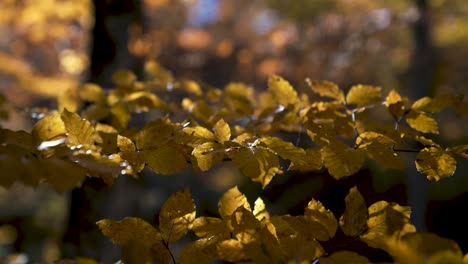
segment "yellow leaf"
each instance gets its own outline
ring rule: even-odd
[[[225,240],[221,242],[216,245],[217,253],[220,259],[223,260],[231,262],[237,262],[242,260],[246,257],[243,251],[243,246],[240,241],[232,239],[228,239],[230,240]]]
[[[229,156],[240,170],[243,174],[249,177],[254,181],[261,183],[263,188],[267,186],[270,182],[275,174],[280,171],[279,164],[279,160],[276,154],[265,148],[258,146],[252,144],[250,147],[246,147],[232,148],[228,153]]]
[[[464,264],[463,257],[456,253],[452,251],[441,251],[436,253],[431,256],[427,263],[430,264]]]
[[[184,155],[175,148],[171,146],[167,145],[162,145],[152,149],[148,149],[143,151],[143,156],[144,160],[147,164],[154,172],[159,173],[165,175],[170,175],[185,170],[187,166],[187,161]]]
[[[198,96],[202,96],[203,94],[203,92],[200,86],[196,81],[190,80],[184,80],[180,82],[180,85],[181,89],[191,94]]]
[[[184,236],[192,226],[196,214],[195,207],[190,191],[186,189],[183,191],[177,192],[171,195],[168,199],[163,205],[159,213],[159,225],[162,238],[167,243],[175,242]]]
[[[321,224],[328,232],[329,238],[332,238],[335,234],[337,230],[338,226],[337,220],[332,212],[326,209],[325,208],[321,203],[313,199],[309,202],[309,203],[307,207],[305,209],[304,216],[313,220]]]
[[[310,148],[305,150],[305,155],[300,159],[293,160],[289,168],[289,170],[295,170],[307,172],[308,171],[319,170],[323,165],[320,149],[316,149]]]
[[[308,78],[306,81],[309,86],[312,90],[314,92],[318,94],[323,97],[327,97],[332,98],[340,102],[343,102],[345,98],[344,97],[344,93],[339,88],[336,84],[328,81],[323,81],[319,82],[315,81],[310,81]]]
[[[83,182],[86,177],[86,171],[81,167],[73,163],[68,160],[64,160],[56,158],[50,158],[41,160],[41,165],[45,172],[47,182],[53,187],[56,191],[61,192],[72,189],[79,186]]]
[[[145,127],[141,130],[137,136],[136,143],[138,149],[143,150],[147,148],[155,147],[166,143],[174,137],[176,128],[177,128],[175,124],[172,124],[170,120],[166,118],[160,118],[145,125]]]
[[[207,142],[198,146],[193,149],[192,154],[196,160],[196,164],[202,171],[206,171],[215,165],[221,162],[224,158],[224,154],[225,150],[222,145],[214,142]]]
[[[44,141],[48,141],[62,137],[66,137],[66,131],[64,123],[60,117],[60,113],[54,112],[39,120],[32,129],[33,142],[37,145],[41,144]]]
[[[432,117],[423,112],[413,111],[412,109],[406,117],[406,121],[409,125],[409,126],[418,131],[425,133],[430,133],[437,134],[439,133],[439,129],[437,121]]]
[[[458,145],[460,146],[451,147],[446,150],[449,152],[451,152],[456,154],[466,159],[468,159],[468,145]]]
[[[112,77],[112,81],[118,86],[130,86],[135,82],[137,78],[135,74],[132,72],[125,70],[119,70],[115,72]]]
[[[367,207],[363,198],[356,187],[352,187],[345,199],[346,208],[343,214],[340,218],[339,222],[342,230],[347,236],[356,236],[361,234],[365,229],[367,227],[368,211]]]
[[[125,96],[125,100],[128,102],[130,110],[133,112],[147,112],[151,110],[152,109],[158,108],[163,109],[167,109],[167,104],[156,95],[152,93],[150,93],[146,91],[137,91],[129,94]]]
[[[94,142],[94,129],[89,121],[82,119],[77,113],[70,112],[65,108],[61,114],[61,119],[62,119],[66,129],[68,137],[68,146],[88,145],[92,145]]]
[[[428,97],[424,97],[414,102],[411,108],[414,110],[429,112],[434,113],[439,112],[444,109],[449,107],[454,106],[462,100],[462,97],[458,96],[448,95],[442,95],[433,99]]]
[[[187,246],[184,249],[181,254],[180,259],[180,263],[183,264],[210,264],[212,263],[211,258],[202,251],[202,247],[201,243],[198,243],[198,241],[194,241],[196,242],[191,243]]]
[[[214,129],[214,135],[216,139],[219,143],[224,143],[224,142],[229,140],[231,136],[231,131],[229,125],[222,119],[221,119],[215,124]]]
[[[280,238],[281,247],[284,251],[289,259],[289,263],[297,263],[300,261],[302,261],[298,263],[312,263],[316,259],[324,254],[325,252],[324,250],[318,242],[314,240],[306,240],[301,236],[289,236]]]
[[[366,242],[369,246],[379,248],[386,250],[389,239],[394,239],[392,240],[397,241],[405,234],[417,231],[410,221],[410,208],[401,206],[395,203],[389,203],[385,201],[380,201],[373,204],[368,208],[369,218],[367,222],[368,229],[361,237],[362,240]]]
[[[299,101],[297,93],[294,89],[289,83],[289,82],[280,77],[276,75],[271,75],[268,81],[268,90],[273,96],[276,102],[280,104],[285,107],[292,106],[295,108],[299,106]]]
[[[250,211],[251,211],[251,208],[244,194],[243,194],[238,190],[237,185],[224,193],[219,201],[218,206],[218,210],[221,217],[226,223],[230,230],[232,230],[231,219],[232,214],[240,207],[243,207]]]
[[[324,164],[327,168],[330,174],[337,179],[354,174],[360,170],[364,163],[365,159],[364,153],[358,149],[353,149],[344,143],[339,141],[335,141],[329,145],[322,148],[321,153]]]
[[[225,223],[222,219],[218,218],[210,217],[199,217],[194,220],[193,224],[192,229],[197,236],[205,238],[216,237],[222,239],[228,239],[230,235],[230,232]]]
[[[340,251],[334,253],[327,257],[324,257],[320,258],[319,263],[322,264],[339,264],[343,263],[352,264],[369,264],[371,263],[367,258],[360,255],[354,252],[350,251]]]
[[[328,231],[328,227],[324,226],[311,217],[303,216],[296,216],[285,215],[281,216],[274,216],[270,218],[270,222],[275,226],[278,237],[293,236],[300,236],[307,240],[314,240],[327,241],[330,237]]]
[[[118,175],[125,174],[126,166],[125,161],[118,154],[114,154],[107,156],[101,154],[101,153],[93,151],[93,152],[78,150],[73,153],[73,161],[82,167],[87,170],[88,174],[94,177],[100,177],[109,185],[113,184]],[[121,172],[124,171],[124,173]]]
[[[89,83],[82,85],[79,89],[79,96],[82,100],[96,103],[101,104],[105,104],[106,102],[106,98],[104,93],[101,87],[95,84]]]
[[[116,128],[121,129],[127,128],[128,124],[130,120],[130,113],[127,105],[122,102],[118,102],[112,106],[110,110],[111,116],[111,125]]]
[[[285,159],[291,160],[292,162],[300,160],[303,160],[304,157],[306,153],[305,153],[304,149],[297,147],[293,144],[290,142],[283,141],[282,139],[275,137],[262,137],[260,140],[261,142],[266,144],[268,147],[270,149],[282,158]]]
[[[374,132],[363,132],[356,140],[356,144],[358,148],[364,151],[370,158],[375,160],[384,167],[389,168],[402,169],[406,166],[395,151],[393,151],[393,147],[396,143],[394,140],[382,134]]]
[[[355,85],[351,87],[347,94],[346,99],[347,104],[354,104],[358,106],[359,107],[361,107],[377,103],[379,103],[381,99],[381,88],[379,87],[372,86],[368,85],[364,85],[358,84],[360,85]]]
[[[64,90],[62,93],[61,92],[58,96],[57,101],[58,107],[56,108],[61,111],[66,108],[67,109],[71,111],[77,111],[80,105],[80,100],[79,100],[76,87],[75,87]]]
[[[239,207],[234,212],[231,217],[232,232],[239,241],[243,244],[247,244],[255,242],[259,239],[260,222],[253,214],[251,211],[243,207]]]
[[[131,139],[128,138],[120,135],[118,135],[117,138],[117,145],[121,151],[125,151],[132,152],[136,151],[136,148],[134,144]]]
[[[177,139],[179,140],[189,145],[189,146],[193,146],[195,147],[203,143],[215,141],[215,135],[208,129],[204,127],[200,126],[195,126],[197,127],[185,127],[182,131],[182,135]]]
[[[264,219],[269,219],[270,217],[270,216],[263,201],[260,197],[258,197],[254,204],[254,206],[253,215],[260,221],[262,221]]]
[[[127,217],[120,221],[116,221],[111,219],[106,219],[98,221],[97,224],[105,236],[112,240],[113,244],[124,245],[128,245],[134,243],[142,245],[146,247],[151,247],[156,244],[160,243],[161,239],[161,235],[158,230],[144,220],[137,218]]]
[[[452,176],[456,169],[456,160],[447,152],[441,149],[434,147],[425,148],[419,152],[416,158],[416,168],[422,173],[426,175],[429,180],[433,180],[437,181],[443,178]]]
[[[242,83],[229,83],[224,90],[225,97],[224,102],[227,106],[232,112],[237,113],[242,116],[250,115],[253,113],[254,91],[251,87],[249,87]]]
[[[386,99],[385,104],[388,110],[392,115],[394,118],[398,120],[404,114],[405,110],[405,106],[403,100],[397,91],[393,90],[391,90]]]

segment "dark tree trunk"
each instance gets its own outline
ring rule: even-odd
[[[95,13],[95,23],[92,34],[90,75],[88,80],[107,88],[112,87],[111,79],[112,73],[121,68],[129,69],[138,72],[141,68],[141,62],[130,54],[127,47],[128,41],[128,27],[134,23],[141,24],[142,16],[141,9],[142,5],[141,0],[114,0],[108,1],[94,0]],[[120,193],[124,188],[118,188],[114,186],[110,188],[103,183],[101,179],[95,178],[87,178],[81,187],[72,190],[68,224],[63,239],[63,256],[73,258],[77,256],[85,256],[100,259],[105,263],[110,263],[111,259],[116,257],[115,248],[110,248],[107,241],[97,228],[95,222],[110,215],[115,215],[115,211],[123,207],[118,203],[124,200],[115,199],[117,189]],[[116,185],[125,184],[125,180],[118,180]],[[107,248],[107,252],[102,251]]]

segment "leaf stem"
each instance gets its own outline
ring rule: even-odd
[[[393,151],[397,152],[401,152],[414,153],[418,153],[422,150],[416,149],[398,149],[394,148]]]

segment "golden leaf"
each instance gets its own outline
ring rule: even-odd
[[[344,143],[340,141],[335,141],[329,145],[322,148],[321,153],[324,164],[327,168],[330,174],[337,179],[347,176],[351,175],[359,171],[363,165],[365,160],[365,155],[361,150],[357,149],[353,149]]]
[[[65,108],[61,114],[61,119],[62,119],[66,129],[68,137],[68,146],[88,145],[92,145],[94,142],[94,129],[89,121],[82,119],[77,113],[70,112]]]
[[[228,239],[230,235],[230,232],[225,223],[222,219],[218,218],[210,217],[199,217],[194,220],[192,228],[195,234],[199,237],[208,238],[215,237],[221,239]]]
[[[263,188],[267,186],[272,179],[274,175],[280,171],[279,164],[279,160],[276,154],[269,150],[260,146],[252,145],[250,147],[246,147],[232,148],[228,153],[229,156],[244,175],[250,177],[253,181],[260,182]]]
[[[305,240],[303,236],[288,236],[280,238],[280,243],[281,247],[289,259],[291,261],[287,263],[298,263],[298,261],[302,261],[299,263],[312,263],[316,259],[324,254],[325,252],[324,250],[318,242],[314,240]]]
[[[182,252],[180,258],[180,263],[183,264],[211,264],[212,262],[210,256],[206,255],[202,250],[202,244],[197,241],[195,241],[186,246]]]
[[[343,102],[345,98],[344,95],[343,91],[339,89],[339,87],[334,83],[327,81],[323,81],[319,82],[315,81],[310,81],[308,78],[306,81],[309,86],[312,90],[314,92],[318,94],[323,97],[327,97],[335,99],[340,102]]]
[[[347,94],[346,99],[347,104],[354,104],[360,107],[366,106],[372,104],[380,102],[381,98],[381,88],[379,87],[372,86],[368,85],[364,85],[358,84],[360,85],[355,85],[351,87]]]
[[[196,213],[196,208],[189,189],[184,189],[186,190],[173,193],[163,205],[159,213],[159,226],[162,238],[166,243],[175,242],[184,236],[192,226]]]
[[[404,114],[405,110],[405,106],[403,100],[397,91],[393,90],[391,90],[386,99],[385,104],[388,110],[397,121]]]
[[[297,93],[294,89],[289,83],[289,82],[280,77],[276,75],[271,75],[268,81],[268,90],[273,96],[276,102],[280,104],[285,107],[292,106],[296,109],[299,105],[299,101]]]
[[[330,238],[328,230],[327,231],[328,227],[323,226],[323,224],[310,217],[304,216],[296,216],[285,215],[281,216],[274,216],[270,218],[270,222],[275,226],[278,237],[293,236],[300,236],[307,240],[312,240],[316,239],[321,241],[325,241]]]
[[[151,225],[145,221],[139,218],[125,217],[122,221],[117,221],[110,219],[104,219],[97,222],[97,224],[105,236],[111,239],[114,244],[123,245],[128,245],[134,243],[136,243],[147,247],[151,247],[156,244],[160,243],[161,239],[161,235],[158,230]]]
[[[95,84],[89,83],[82,85],[79,89],[79,96],[82,100],[96,103],[101,104],[105,104],[106,102],[106,97],[101,87]]]
[[[393,147],[396,143],[394,140],[382,134],[374,132],[363,132],[356,140],[356,144],[358,148],[364,151],[370,158],[375,160],[384,167],[389,168],[402,169],[406,167],[404,163],[393,149]]]
[[[221,242],[216,245],[217,253],[220,259],[223,260],[231,262],[237,262],[242,260],[246,257],[243,251],[243,246],[240,241],[232,239],[228,239],[230,240],[225,240]]]
[[[124,136],[118,135],[117,138],[117,145],[120,150],[126,152],[126,151],[131,152],[137,151],[136,150],[135,144],[132,141],[132,140]]]
[[[156,95],[152,93],[145,91],[137,91],[129,94],[125,96],[125,100],[128,102],[130,110],[133,112],[147,112],[153,109],[158,108],[166,110],[168,106],[165,102]]]
[[[136,75],[132,72],[125,70],[117,70],[112,76],[112,81],[118,86],[123,86],[127,87],[132,85],[136,80],[137,79]]]
[[[321,203],[313,199],[309,203],[304,212],[304,216],[313,220],[321,224],[328,232],[329,238],[333,237],[337,231],[338,225],[337,221],[333,213],[325,208]]]
[[[342,230],[347,236],[356,236],[361,234],[365,229],[367,227],[368,211],[366,204],[362,196],[356,187],[353,187],[345,198],[345,202],[346,206],[345,210],[343,214],[340,218],[339,223]]]
[[[187,166],[187,161],[184,155],[175,148],[171,146],[167,145],[162,145],[152,149],[148,149],[143,151],[143,156],[144,160],[147,164],[154,172],[166,175],[170,175],[185,170]]]
[[[260,140],[261,142],[266,144],[269,149],[270,149],[282,158],[285,159],[291,160],[293,162],[300,160],[303,160],[306,153],[305,153],[304,149],[297,147],[293,144],[291,142],[287,142],[279,138],[275,137],[262,137]]]
[[[429,264],[463,264],[465,263],[461,254],[458,254],[452,251],[439,251],[431,256],[427,262]]]
[[[454,106],[462,100],[462,97],[458,96],[450,95],[442,95],[433,99],[428,97],[424,97],[414,102],[411,108],[414,110],[429,112],[434,113],[439,112],[444,109],[449,107]]]
[[[192,154],[194,157],[196,162],[196,166],[203,171],[207,171],[208,170],[215,165],[223,161],[225,149],[222,145],[214,142],[207,142],[198,146],[193,149]]]
[[[128,105],[122,102],[118,102],[112,106],[110,110],[111,116],[111,125],[116,128],[120,130],[126,128],[127,128],[128,124],[130,120],[130,112],[128,108]]]
[[[232,214],[240,207],[243,207],[250,211],[252,210],[244,194],[242,194],[236,186],[235,186],[224,193],[219,201],[218,206],[218,210],[221,217],[226,223],[230,230],[232,230],[231,219]]]
[[[356,253],[351,251],[340,251],[334,253],[327,257],[321,257],[319,261],[320,264],[339,264],[343,263],[352,264],[369,264],[371,263],[367,258]]]
[[[460,145],[458,146],[447,148],[447,151],[450,152],[454,153],[466,159],[468,159],[468,145]]]
[[[136,143],[138,149],[143,150],[147,148],[156,147],[160,145],[164,144],[174,137],[176,128],[176,125],[171,123],[170,119],[164,118],[160,118],[145,125],[145,127],[141,130],[137,136]]]
[[[41,144],[44,141],[48,141],[62,137],[66,137],[66,131],[64,123],[60,117],[60,113],[54,112],[39,120],[32,129],[33,142],[37,145]]]
[[[269,219],[270,217],[270,216],[263,201],[260,197],[258,197],[254,204],[254,206],[253,215],[260,221],[262,221],[264,219]]]
[[[79,166],[73,163],[68,160],[64,160],[56,158],[50,158],[41,160],[41,165],[45,173],[46,180],[56,191],[61,192],[72,189],[79,186],[83,182],[86,177],[86,170]]]
[[[232,232],[239,241],[243,244],[247,244],[252,243],[257,241],[259,237],[260,222],[253,214],[251,211],[241,206],[236,209],[231,216],[231,220]]]
[[[198,126],[194,127],[185,127],[182,131],[183,133],[178,138],[179,141],[195,147],[198,145],[208,142],[212,142],[215,141],[215,135],[208,129],[202,126]]]
[[[416,167],[421,173],[425,174],[428,179],[437,181],[443,178],[452,176],[456,169],[456,160],[447,152],[441,149],[434,147],[428,147],[430,148],[425,148],[419,152],[416,158]]]
[[[409,126],[418,131],[425,133],[430,133],[437,134],[439,133],[439,129],[437,121],[432,117],[425,113],[411,110],[407,116],[406,117],[406,121],[409,125]]]
[[[214,129],[214,135],[216,139],[219,143],[224,143],[224,142],[229,140],[231,136],[231,131],[229,125],[222,119],[221,119],[215,124]]]
[[[417,232],[410,220],[410,208],[401,206],[395,203],[389,203],[385,201],[380,201],[373,204],[368,208],[369,218],[367,222],[368,229],[361,237],[362,240],[366,242],[369,246],[379,248],[386,250],[389,239],[397,241],[404,235],[408,233]]]
[[[57,98],[57,102],[58,106],[57,109],[61,111],[66,108],[70,111],[76,112],[78,109],[80,105],[80,100],[79,100],[76,87],[72,87],[72,88],[67,89],[60,93]]]
[[[202,96],[203,94],[203,92],[200,86],[196,81],[190,80],[184,80],[180,82],[180,85],[181,89],[191,94],[198,96]]]
[[[292,162],[289,168],[289,170],[295,170],[307,172],[308,171],[319,170],[323,165],[320,149],[316,149],[310,148],[305,150],[305,155],[300,158],[302,159],[297,159],[293,161]]]
[[[243,116],[247,115],[251,115],[253,112],[253,107],[252,105],[254,101],[254,90],[250,87],[249,87],[242,83],[229,83],[224,90],[225,97],[224,102],[227,106],[233,112]]]

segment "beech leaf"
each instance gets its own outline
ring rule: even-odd
[[[439,127],[437,122],[434,118],[423,112],[415,111],[411,110],[409,113],[406,117],[406,121],[409,125],[411,127],[419,132],[428,133],[438,134],[439,132]]]
[[[338,226],[338,223],[333,213],[325,208],[321,203],[313,199],[309,202],[309,203],[305,210],[304,215],[305,216],[321,224],[328,232],[329,237],[332,238],[335,234],[337,230]]]
[[[224,193],[219,201],[218,206],[218,210],[221,217],[226,222],[228,227],[232,230],[231,219],[232,214],[240,207],[243,207],[250,211],[252,210],[244,194],[242,194],[236,186],[235,186]]]
[[[216,140],[220,143],[224,143],[224,142],[229,140],[231,136],[231,130],[228,124],[222,119],[221,119],[215,124],[214,129],[214,133]]]
[[[345,235],[350,236],[355,236],[359,235],[366,229],[367,225],[368,214],[368,210],[364,199],[356,187],[352,187],[345,199],[345,203],[346,207],[344,212],[339,221],[340,226]]]
[[[351,87],[347,94],[346,99],[347,104],[354,104],[360,107],[366,106],[371,104],[378,103],[381,99],[381,88],[379,87],[372,86],[368,85],[364,85],[358,84],[360,85],[355,85]]]
[[[160,174],[169,175],[185,170],[187,166],[187,161],[184,155],[183,155],[176,149],[168,145],[163,145],[153,149],[148,149],[143,151],[144,160],[153,171]]]
[[[61,114],[61,119],[63,120],[68,137],[68,145],[72,146],[83,145],[92,145],[94,142],[94,129],[89,121],[83,119],[77,114],[73,112],[70,112],[65,108]]]
[[[273,96],[276,102],[285,107],[291,106],[298,107],[299,105],[299,101],[297,93],[294,89],[289,83],[289,82],[280,77],[276,75],[271,75],[268,81],[268,89]]]
[[[307,78],[307,83],[313,92],[317,93],[318,94],[323,97],[327,97],[335,99],[338,101],[343,102],[345,97],[343,91],[339,89],[339,88],[336,84],[329,81],[320,81],[322,82],[315,81],[311,81]]]
[[[328,168],[329,173],[337,179],[347,176],[349,176],[359,171],[363,165],[365,160],[365,156],[361,149],[353,149],[344,143],[340,141],[335,141],[329,145],[322,148],[321,153],[324,164]]]
[[[117,221],[110,219],[104,219],[97,222],[97,224],[105,236],[107,236],[114,244],[123,245],[128,245],[134,243],[136,243],[147,247],[151,247],[156,244],[160,243],[161,239],[161,235],[158,230],[151,225],[145,221],[139,218],[125,217],[122,221]]]
[[[436,147],[428,147],[420,151],[417,156],[415,161],[417,170],[426,175],[429,180],[433,180],[437,181],[443,178],[452,176],[456,169],[457,162],[450,154],[450,153]]]

